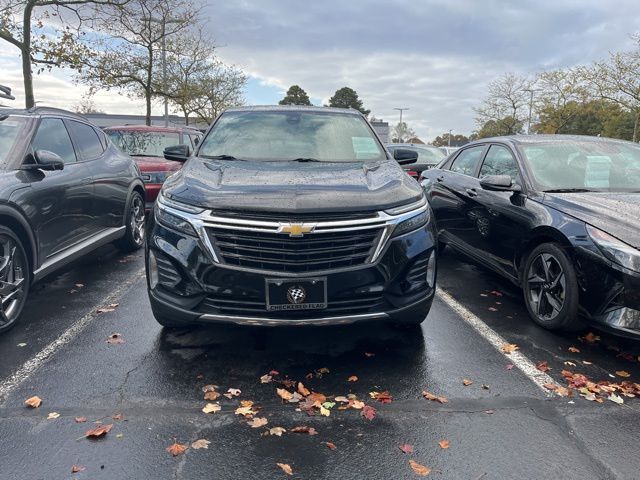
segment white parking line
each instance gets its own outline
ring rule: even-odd
[[[58,350],[72,341],[86,328],[97,315],[96,309],[117,302],[120,298],[140,276],[144,271],[144,267],[135,272],[123,283],[91,309],[91,311],[74,323],[57,338],[50,343],[29,360],[22,365],[15,373],[0,383],[0,405],[2,405],[10,393],[33,374],[37,370]]]
[[[536,365],[518,350],[507,355],[502,349],[503,345],[508,343],[503,337],[485,323],[478,317],[461,304],[450,294],[438,288],[435,295],[458,314],[462,319],[482,336],[486,340],[512,364],[520,370],[548,396],[554,396],[543,384],[550,384],[559,386],[549,375],[537,369]]]

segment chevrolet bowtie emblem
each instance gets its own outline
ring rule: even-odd
[[[292,223],[287,224],[280,224],[280,229],[279,227],[278,233],[282,233],[289,234],[290,237],[303,237],[304,234],[312,232],[317,224]]]

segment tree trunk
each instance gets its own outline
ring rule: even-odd
[[[35,106],[35,102],[33,86],[33,80],[31,58],[31,18],[33,7],[32,2],[28,2],[25,7],[23,17],[23,37],[21,49],[22,63],[23,79],[25,94],[25,108],[29,109]]]
[[[150,89],[145,89],[146,108],[145,123],[148,126],[152,125],[151,124],[151,94]]]
[[[634,127],[633,136],[633,142],[637,142],[638,140],[638,129],[640,121],[640,109],[636,111]]]

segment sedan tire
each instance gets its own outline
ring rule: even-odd
[[[529,314],[534,321],[544,328],[551,330],[575,330],[581,328],[581,320],[578,315],[579,297],[579,290],[575,270],[571,261],[565,252],[558,244],[550,243],[544,243],[535,248],[527,258],[524,269],[523,288],[526,306]]]

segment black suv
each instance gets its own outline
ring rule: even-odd
[[[16,323],[24,306],[31,283],[93,249],[112,241],[125,250],[139,249],[144,242],[144,188],[139,171],[133,160],[113,146],[104,133],[81,117],[62,110],[47,108],[37,108],[28,110],[0,109],[0,331],[6,330]]]
[[[164,326],[177,326],[197,322],[227,322],[256,325],[332,324],[381,319],[417,324],[425,319],[433,299],[436,273],[435,240],[430,210],[420,186],[402,171],[398,163],[415,162],[415,153],[398,149],[392,159],[364,117],[355,110],[309,107],[252,107],[226,110],[209,129],[195,153],[180,170],[165,182],[150,218],[146,252],[149,296],[155,317]],[[184,145],[165,149],[167,159],[184,160],[188,151]]]

